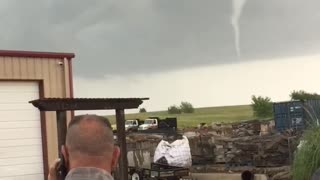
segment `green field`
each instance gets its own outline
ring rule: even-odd
[[[163,111],[143,113],[130,114],[126,114],[126,119],[134,119],[138,118],[141,119],[145,119],[151,116],[156,116],[161,118],[170,117],[177,117],[178,121],[178,128],[191,127],[196,127],[200,123],[206,123],[209,125],[214,122],[232,122],[246,120],[250,120],[254,119],[252,109],[250,105],[242,105],[240,106],[232,106],[218,107],[196,108],[194,113],[190,114],[178,114],[176,115],[168,114],[167,111]],[[107,116],[113,125],[115,122],[115,116]]]

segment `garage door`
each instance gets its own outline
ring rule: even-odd
[[[0,82],[0,180],[24,180],[28,179],[37,180],[44,180],[43,169],[43,160],[40,121],[40,114],[38,110],[28,103],[31,100],[39,98],[39,89],[37,83],[29,82]]]

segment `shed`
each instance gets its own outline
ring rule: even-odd
[[[40,112],[28,103],[31,100],[41,98],[73,98],[72,67],[72,59],[76,56],[72,53],[35,52],[27,51],[16,51],[0,50],[0,147],[0,179],[35,179],[40,180],[45,178],[47,174],[48,165],[58,154],[56,114],[53,112]],[[67,112],[67,119],[70,120],[73,112]]]

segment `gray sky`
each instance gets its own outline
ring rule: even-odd
[[[153,83],[166,87],[165,76],[173,72],[171,79],[179,79],[175,73],[185,71],[189,72],[188,76],[196,76],[196,81],[187,83],[194,84],[207,78],[193,73],[203,68],[213,67],[212,71],[219,71],[226,67],[244,67],[251,63],[259,63],[272,62],[272,66],[279,67],[286,61],[298,61],[296,57],[305,57],[316,56],[320,47],[320,40],[319,36],[320,28],[320,1],[316,0],[303,1],[299,0],[177,0],[140,0],[136,1],[108,0],[27,0],[0,0],[0,49],[13,49],[45,51],[60,51],[75,52],[77,57],[74,63],[74,69],[76,80],[75,86],[90,85],[94,82],[99,82],[100,93],[87,91],[75,88],[76,94],[80,96],[134,96],[148,94],[161,97],[161,91],[156,91],[156,95],[149,92],[150,84],[144,84],[144,78],[158,76],[158,81]],[[213,105],[225,104],[250,103],[251,92],[244,92],[238,95],[246,97],[248,102],[235,98],[233,103],[220,100]],[[237,53],[237,36],[231,20],[234,14],[239,14],[236,22],[239,36],[239,53]],[[173,102],[167,95],[168,100],[160,106],[150,105],[153,109],[162,108]],[[197,101],[197,95],[179,96],[179,98],[185,98],[191,101]],[[119,89],[135,81],[129,90],[122,93]],[[180,94],[173,89],[179,89],[185,85],[177,83],[171,85],[174,92]],[[293,87],[284,85],[280,87],[290,91]],[[211,105],[209,101],[205,103],[195,103],[200,106]],[[320,90],[307,86],[300,89]],[[205,88],[210,82],[202,83],[201,88]],[[251,84],[253,88],[260,86],[259,84]],[[104,91],[112,86],[112,92]],[[138,87],[144,86],[143,90],[137,91]],[[220,85],[219,90],[228,88]],[[218,79],[218,73],[211,80]],[[120,78],[122,84],[114,80]],[[267,82],[274,81],[266,77]],[[276,94],[270,94],[271,97],[277,97]],[[219,78],[223,78],[224,70]],[[239,9],[241,2],[243,7]],[[242,70],[246,72],[251,69]]]

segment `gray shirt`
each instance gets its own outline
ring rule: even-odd
[[[67,175],[65,180],[114,180],[110,173],[102,169],[95,168],[91,167],[81,167],[79,168],[71,169]]]

